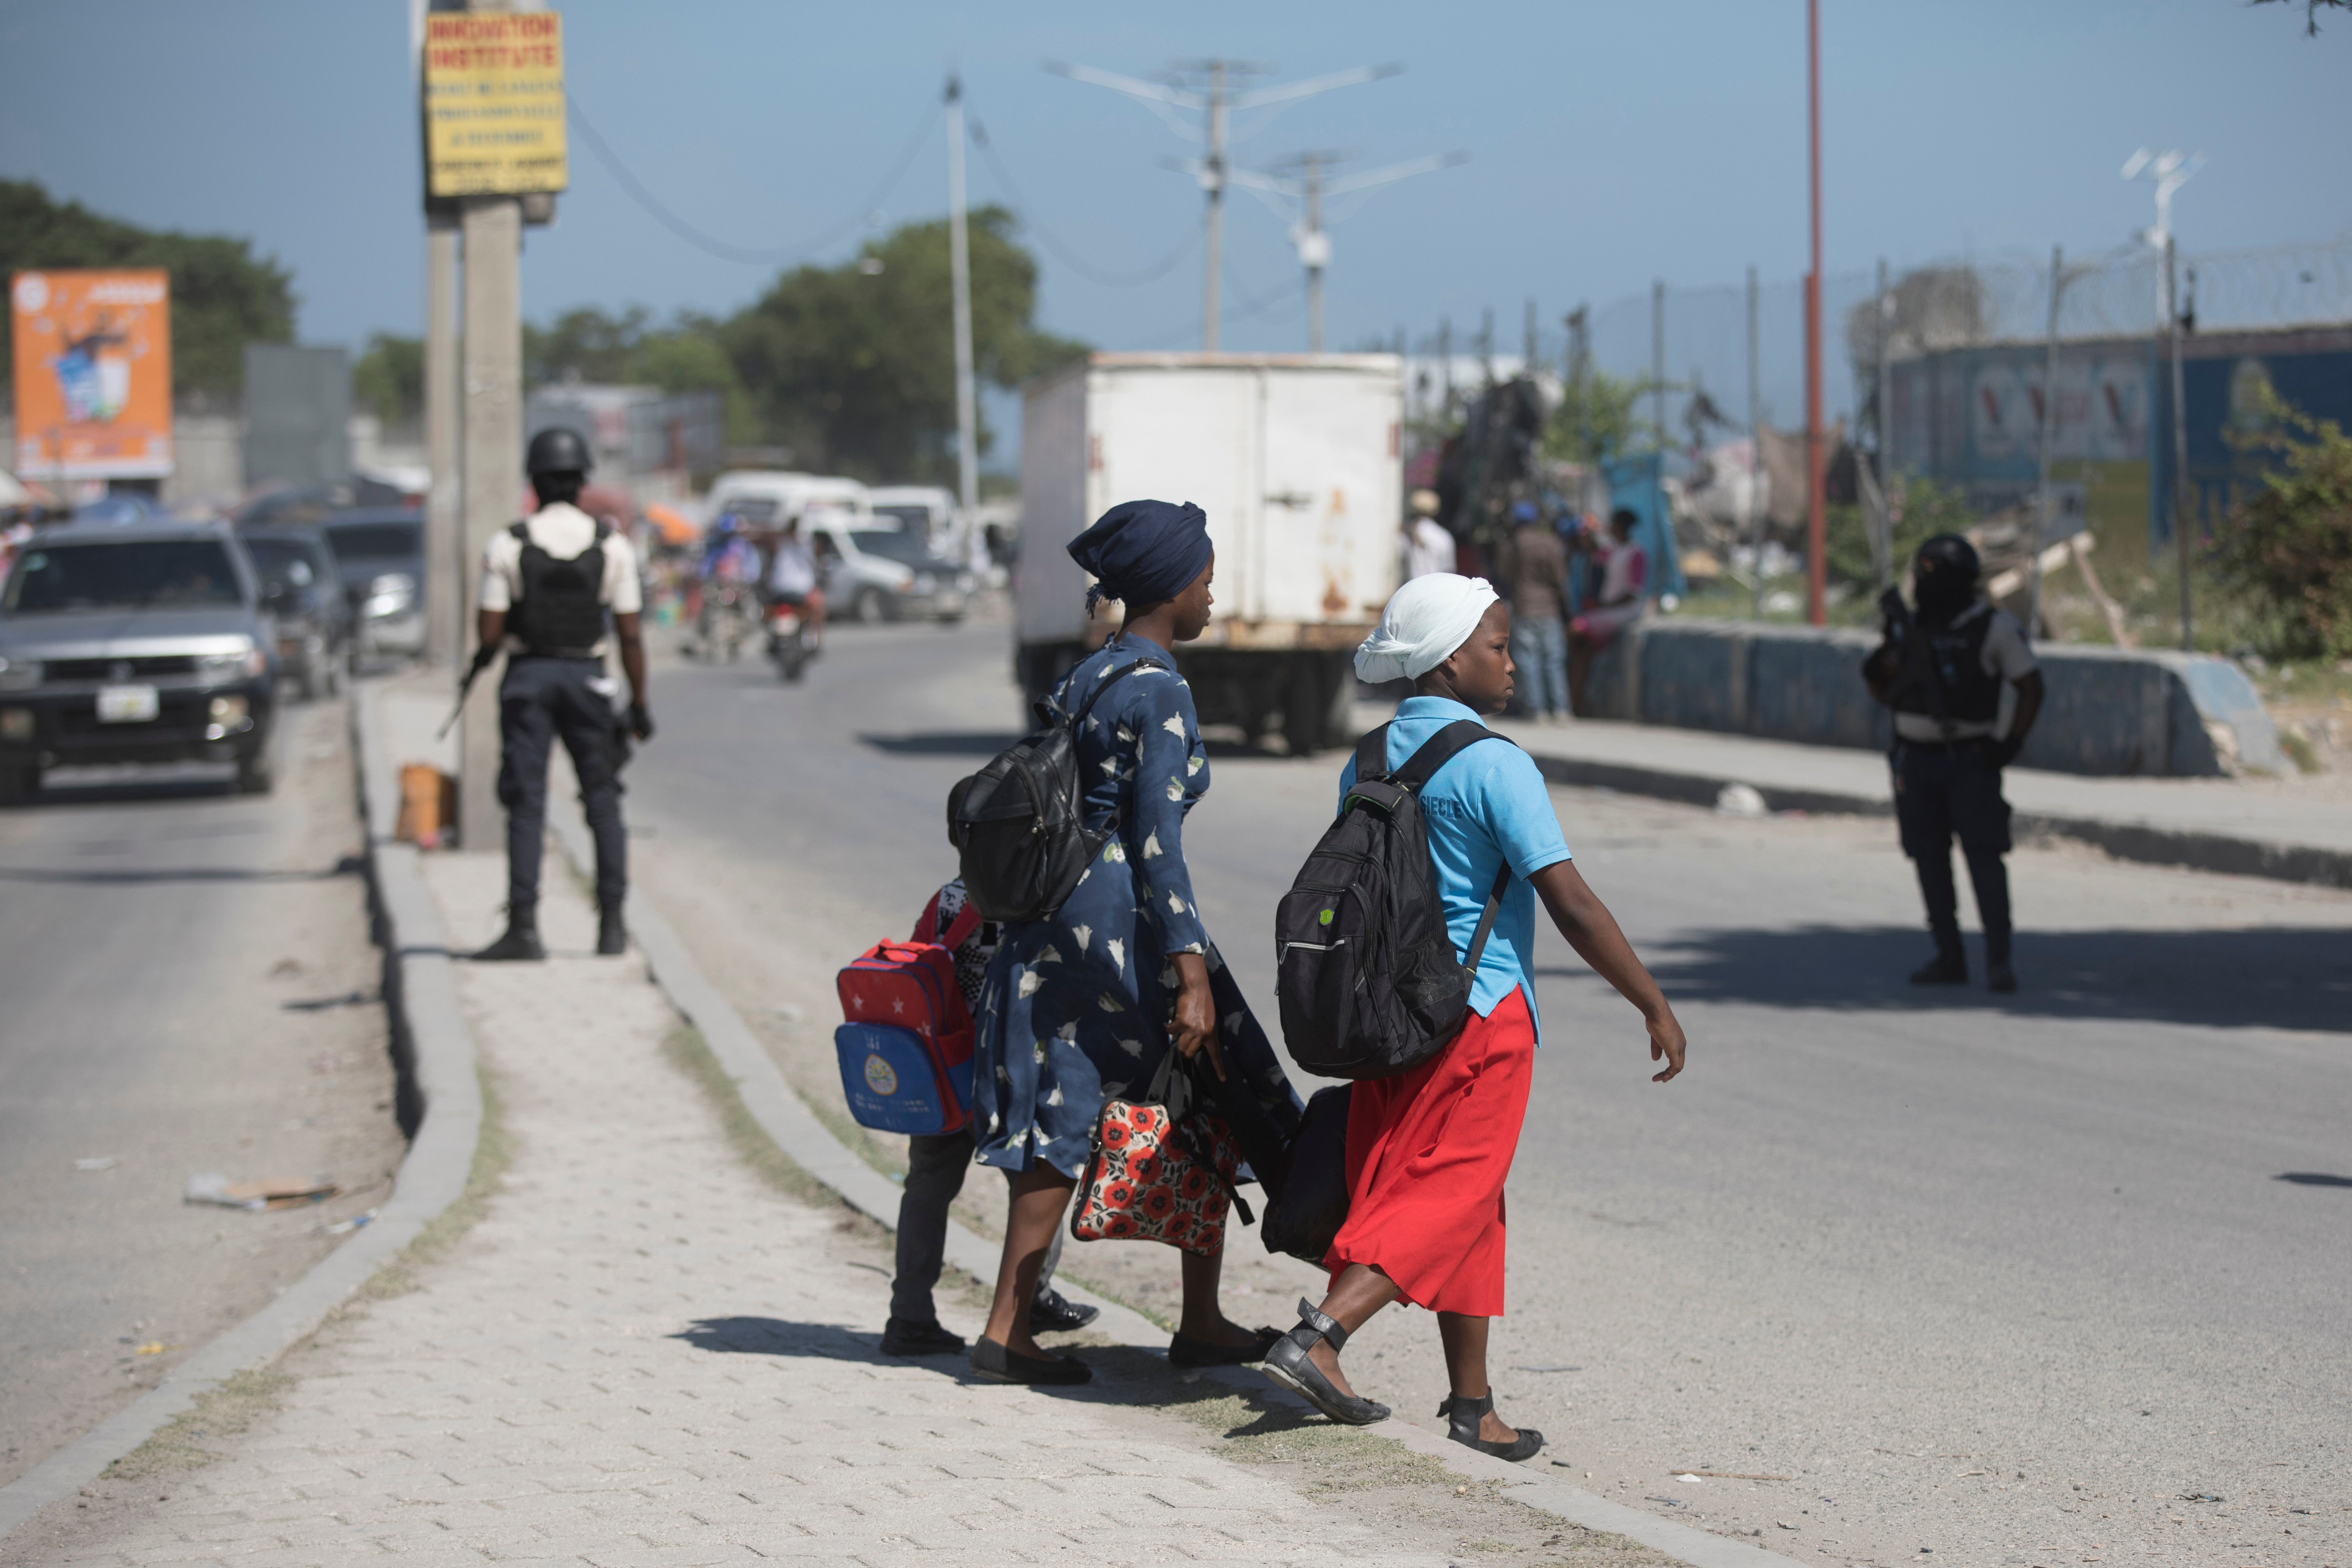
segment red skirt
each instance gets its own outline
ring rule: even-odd
[[[1405,1300],[1431,1310],[1494,1317],[1504,1312],[1505,1237],[1504,1188],[1522,1126],[1530,1088],[1536,1033],[1524,994],[1516,988],[1486,1018],[1473,1014],[1457,1039],[1431,1061],[1394,1078],[1356,1082],[1351,1092],[1346,1162],[1351,1209],[1325,1261],[1334,1277],[1350,1263],[1375,1267],[1398,1286]]]

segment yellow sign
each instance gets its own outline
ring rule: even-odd
[[[429,195],[435,198],[561,192],[569,184],[561,17],[555,11],[428,12],[425,45],[425,105]]]

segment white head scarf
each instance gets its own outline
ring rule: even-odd
[[[1389,601],[1379,627],[1358,647],[1354,667],[1360,679],[1373,684],[1419,677],[1444,661],[1472,636],[1488,607],[1500,597],[1486,579],[1436,572],[1409,580]]]

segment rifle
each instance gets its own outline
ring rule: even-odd
[[[471,687],[483,670],[496,659],[498,649],[491,646],[486,646],[478,649],[461,680],[452,711],[436,734],[436,742],[446,737],[461,714]]]

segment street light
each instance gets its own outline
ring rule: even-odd
[[[1220,278],[1223,192],[1232,176],[1225,158],[1231,113],[1289,103],[1332,89],[1396,75],[1404,68],[1400,63],[1357,68],[1287,85],[1235,92],[1234,79],[1269,73],[1271,66],[1220,58],[1192,62],[1177,68],[1181,72],[1207,79],[1205,89],[1197,91],[1168,83],[1147,81],[1087,66],[1047,60],[1045,69],[1082,82],[1109,88],[1144,103],[1181,135],[1203,141],[1206,153],[1195,170],[1207,201],[1204,221],[1203,350],[1213,351],[1218,347]],[[1204,129],[1197,132],[1177,111],[1193,111],[1204,115]]]
[[[2184,383],[2177,284],[2177,251],[2171,221],[2172,195],[2205,164],[2204,155],[2170,151],[2156,154],[2144,148],[2136,152],[2120,171],[2124,180],[2145,178],[2154,181],[2157,221],[2142,237],[2163,254],[2158,301],[2165,319],[2168,355],[2173,458],[2172,521],[2179,581],[2180,640],[2184,651],[2193,650],[2190,520],[2189,515]]]
[[[1332,252],[1323,205],[1324,199],[1360,192],[1467,161],[1468,153],[1433,154],[1373,171],[1334,180],[1326,177],[1329,165],[1340,160],[1338,153],[1311,152],[1299,154],[1281,167],[1298,170],[1296,175],[1236,169],[1228,170],[1226,179],[1259,196],[1277,216],[1292,219],[1289,234],[1307,275],[1309,312],[1309,353],[1320,353],[1325,347],[1323,282]]]

